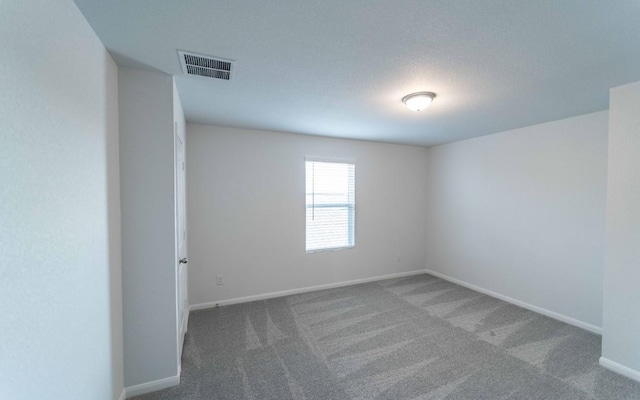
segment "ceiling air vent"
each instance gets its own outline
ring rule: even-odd
[[[229,60],[221,58],[186,52],[182,51],[178,51],[183,72],[188,75],[195,75],[210,78],[226,80],[230,80],[233,64],[233,60]]]

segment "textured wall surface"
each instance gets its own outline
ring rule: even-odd
[[[189,124],[187,128],[189,264],[190,272],[190,303],[196,304],[416,270],[424,268],[425,148],[314,137]],[[355,160],[356,219],[355,245],[353,249],[305,253],[305,160],[306,156]],[[216,285],[216,275],[224,275],[224,286]]]
[[[610,118],[606,239],[606,261],[604,287],[603,357],[635,371],[636,380],[640,378],[640,291],[637,286],[640,281],[640,111],[640,82],[611,89],[611,109]]]
[[[607,155],[607,132],[608,114],[604,111],[428,149],[427,232],[427,268],[445,275],[588,324],[595,329],[601,326]]]
[[[120,143],[122,218],[122,259],[123,277],[125,386],[131,386],[176,376],[178,368],[177,341],[174,179],[173,98],[173,81],[171,76],[146,70],[121,68],[119,74]]]
[[[50,2],[33,0],[28,2],[0,1],[0,46],[2,53],[0,66],[0,225],[0,399],[111,400],[119,397],[122,387],[120,284],[118,178],[117,67],[82,15],[71,1]]]

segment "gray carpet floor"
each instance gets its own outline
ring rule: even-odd
[[[190,317],[182,362],[183,370],[179,386],[143,396],[138,400],[267,399],[523,399],[640,399],[640,384],[608,371],[598,365],[601,349],[601,337],[574,327],[426,274],[193,312]]]

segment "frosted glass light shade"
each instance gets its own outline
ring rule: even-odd
[[[405,96],[402,100],[409,109],[415,111],[420,111],[428,107],[436,96],[433,92],[417,92]]]

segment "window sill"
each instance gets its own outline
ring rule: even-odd
[[[350,246],[349,246],[330,248],[322,249],[306,250],[306,254],[313,253],[323,252],[332,251],[345,250],[352,249],[356,246],[354,245]]]

